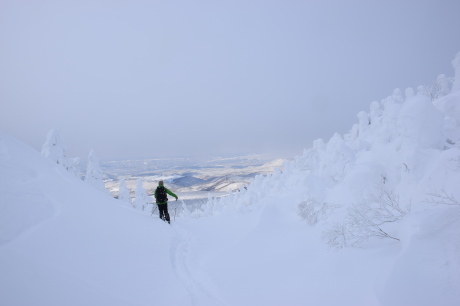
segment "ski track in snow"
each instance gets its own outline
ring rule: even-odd
[[[170,251],[171,265],[177,277],[189,293],[192,305],[196,306],[211,305],[225,305],[209,288],[205,283],[208,282],[203,279],[206,276],[198,277],[197,273],[193,273],[190,261],[190,247],[193,240],[192,235],[182,229],[175,227],[176,236],[172,240]]]

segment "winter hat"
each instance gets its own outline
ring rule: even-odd
[[[164,184],[163,180],[160,180],[159,182],[159,186],[163,186]]]

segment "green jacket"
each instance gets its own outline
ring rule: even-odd
[[[167,188],[163,186],[165,189],[166,193],[177,199],[178,198],[177,195],[176,195],[168,189]],[[155,191],[155,199],[157,199],[157,195],[158,187],[161,187],[159,186],[158,186]],[[166,202],[161,202],[161,203],[157,201],[155,202],[158,204],[167,204],[167,200]]]

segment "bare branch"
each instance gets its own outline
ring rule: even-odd
[[[439,190],[441,191],[436,190],[432,193],[428,193],[426,194],[430,197],[425,200],[425,202],[430,203],[437,205],[439,205],[460,206],[460,202],[452,195],[454,194],[449,194],[443,189]]]
[[[327,239],[328,246],[335,248],[343,248],[347,246],[351,246],[355,247],[373,237],[381,239],[387,238],[400,241],[400,239],[391,235],[384,230],[383,226],[389,223],[397,222],[407,215],[410,210],[410,205],[403,209],[400,205],[399,196],[393,192],[382,187],[378,187],[379,193],[371,197],[372,201],[360,204],[361,205],[353,204],[348,209],[348,214],[346,220],[341,224],[335,224],[331,227],[323,232],[323,238]]]
[[[347,236],[349,236],[347,226],[347,224],[343,223],[335,223],[329,228],[323,232],[323,239],[327,239],[327,244],[332,248],[341,249],[347,246]]]

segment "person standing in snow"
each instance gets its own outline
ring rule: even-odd
[[[159,184],[154,193],[156,201],[159,211],[159,216],[161,219],[170,223],[170,217],[168,211],[168,199],[167,194],[168,194],[176,198],[177,202],[178,198],[175,194],[165,187],[164,186],[164,182],[160,179]]]

